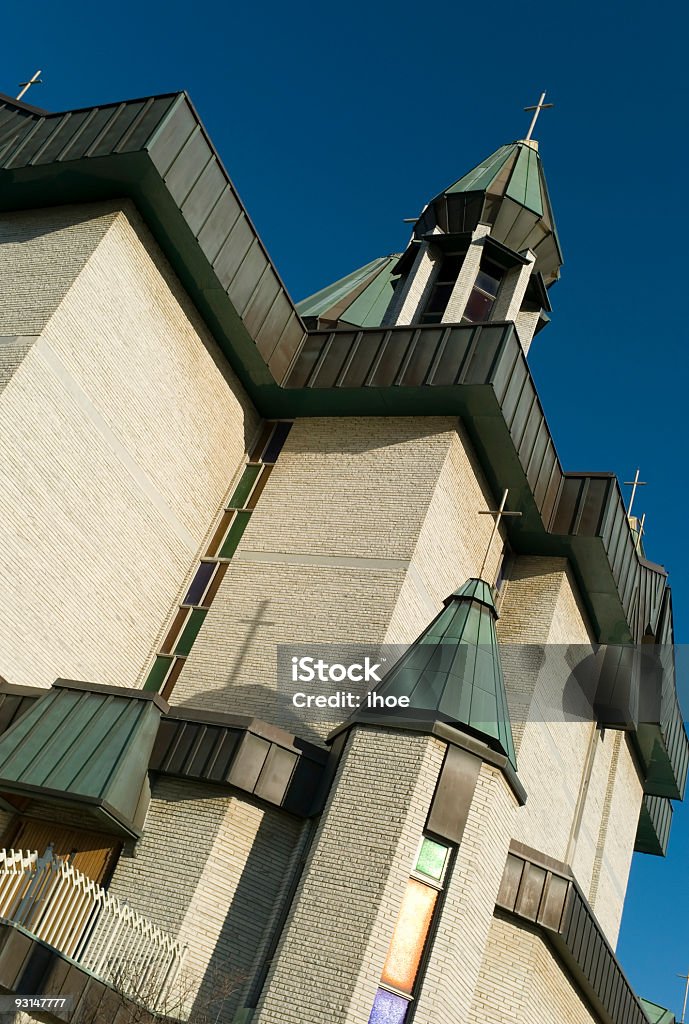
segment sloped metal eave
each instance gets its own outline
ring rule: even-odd
[[[0,789],[2,793],[40,800],[43,803],[52,803],[76,810],[83,806],[97,812],[90,816],[84,827],[93,827],[97,822],[109,833],[115,833],[124,838],[140,839],[143,831],[136,823],[127,819],[106,801],[93,797],[72,794],[44,787],[15,782],[10,782],[0,779]],[[16,815],[19,809],[0,795],[0,806],[5,810]],[[147,788],[145,779],[139,803]],[[139,818],[144,816],[138,813],[134,817]]]

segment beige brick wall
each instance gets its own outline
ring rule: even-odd
[[[472,239],[460,270],[447,306],[442,319],[443,323],[459,323],[463,317],[466,306],[476,281],[484,248],[484,240],[490,233],[490,226],[480,223],[472,233]]]
[[[525,354],[528,354],[540,316],[539,312],[519,311],[516,316],[515,321],[518,337]]]
[[[594,724],[582,718],[566,721],[563,705],[564,684],[570,673],[566,658],[566,644],[584,645],[589,641],[588,628],[578,603],[575,587],[564,558],[517,558],[511,570],[498,624],[498,638],[505,646],[503,664],[512,720],[520,779],[528,794],[527,804],[517,814],[514,838],[562,861],[566,860]],[[545,664],[540,657],[538,649],[528,644],[549,644]],[[582,700],[580,711],[583,717],[588,711]]]
[[[494,508],[494,501],[464,426],[460,420],[454,432],[426,513],[386,637],[387,643],[404,643],[417,636],[440,610],[444,599],[471,577],[479,573],[493,529],[493,519],[489,516],[479,514],[480,509]],[[494,580],[502,557],[502,542],[495,538],[483,575],[490,581]]]
[[[598,1024],[598,1018],[583,999],[577,987],[572,983],[554,952],[538,930],[523,922],[517,923],[498,912],[493,920],[487,940],[483,961],[470,1013],[465,1019],[468,1024],[548,1024]]]
[[[3,332],[23,335],[40,332],[0,395],[0,673],[15,684],[48,685],[59,675],[121,685],[134,685],[230,481],[244,457],[248,437],[255,432],[256,416],[210,335],[130,204],[123,213],[110,204],[99,207],[70,207],[11,215],[0,248]]]
[[[520,778],[528,793],[527,804],[518,811],[513,838],[569,864],[613,947],[617,939],[643,793],[638,772],[626,738],[619,733],[598,730],[590,718],[590,709],[575,687],[568,687],[567,706],[563,707],[564,686],[570,676],[571,650],[580,658],[587,648],[590,632],[570,570],[563,559],[519,557],[512,568],[498,626]],[[545,663],[542,657],[536,643],[547,645]]]
[[[30,349],[36,340],[36,336],[10,336],[0,335],[0,393],[4,390]]]
[[[302,419],[295,423],[171,698],[174,704],[194,704],[221,710],[255,714],[316,740],[346,716],[337,713],[327,722],[317,723],[301,714],[276,697],[276,647],[278,643],[353,644],[407,643],[415,639],[441,608],[443,599],[479,569],[492,527],[491,517],[479,515],[492,501],[463,428],[451,417],[403,418]],[[488,570],[494,573],[502,547],[496,540]]]
[[[393,930],[440,769],[445,745],[435,738],[359,727],[353,731],[342,759],[277,954],[254,1019],[254,1024],[361,1024],[368,1020]]]
[[[0,214],[0,335],[39,335],[118,215],[114,204],[83,204]]]
[[[198,999],[204,1006],[212,1000],[218,1003],[218,1024],[229,1023],[254,972],[295,863],[294,858],[304,823],[280,811],[200,784],[162,778],[155,786],[143,836],[136,845],[134,855],[120,857],[109,890],[188,946],[184,969],[172,998],[183,996],[188,1008]]]
[[[464,833],[447,885],[441,914],[413,1019],[420,1024],[452,1024],[467,1020],[479,976],[486,943],[491,929],[495,904],[501,881],[517,808],[516,800],[501,772],[483,763]]]
[[[431,253],[428,242],[423,242],[419,248],[412,267],[405,282],[393,297],[382,321],[384,325],[407,325],[415,321],[423,298],[428,294],[436,263]]]
[[[617,753],[615,770],[610,773],[599,833],[590,894],[590,900],[595,914],[612,946],[616,947],[630,870],[639,814],[643,797],[643,789],[636,762],[627,735],[619,732],[613,735]]]
[[[509,321],[516,322],[529,281],[536,258],[531,250],[527,250],[524,254],[528,261],[527,265],[520,265],[507,272],[502,283],[490,318],[495,321]]]

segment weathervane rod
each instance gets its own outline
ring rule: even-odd
[[[40,76],[42,72],[39,69],[28,81],[19,83],[20,87],[22,87],[21,92],[17,95],[16,100],[21,100],[22,98],[32,85],[37,84],[42,84]]]
[[[540,113],[542,109],[552,108],[555,104],[551,103],[544,103],[546,93],[544,90],[540,97],[538,104],[525,107],[524,111],[534,111],[533,117],[527,134],[525,138],[525,142],[531,140],[534,129]]]

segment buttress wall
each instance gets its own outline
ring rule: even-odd
[[[223,496],[257,428],[257,416],[208,331],[131,204],[111,203],[5,214],[0,217],[0,511],[0,671],[11,683],[48,686],[58,676],[133,687]]]
[[[277,644],[410,644],[440,610],[445,597],[479,571],[492,529],[492,519],[479,511],[491,508],[493,501],[463,427],[454,417],[297,419],[253,514],[171,697],[171,703],[250,713],[314,740],[326,735],[345,715],[321,723],[304,720],[275,689]],[[486,573],[495,573],[501,554],[501,544],[495,540]]]

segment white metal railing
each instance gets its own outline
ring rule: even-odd
[[[179,972],[186,950],[178,941],[61,858],[55,856],[50,845],[42,857],[35,852],[0,850],[0,917],[22,927],[123,993],[156,1009],[170,999],[171,988]]]

